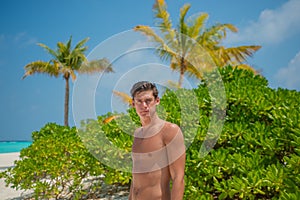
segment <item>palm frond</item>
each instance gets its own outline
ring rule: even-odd
[[[23,75],[22,79],[26,78],[26,77],[34,74],[41,73],[48,74],[48,75],[57,77],[60,73],[59,64],[55,62],[55,63],[40,61],[36,61],[28,64],[24,67],[25,71],[24,75]]]
[[[61,54],[59,55],[65,56],[69,55],[69,51],[70,52],[66,45],[64,43],[60,42],[58,42],[57,45],[57,51]]]
[[[84,39],[77,44],[74,49],[83,49],[81,48],[84,44],[85,46],[85,44],[89,39],[90,38],[86,38]],[[82,51],[84,51],[88,48],[86,47],[82,48],[85,49]]]
[[[207,13],[203,13],[201,14],[200,14],[197,18],[192,21],[192,23],[189,27],[189,31],[188,36],[192,38],[193,39],[197,40],[197,39],[199,36],[201,32],[201,30],[204,30],[204,26],[209,16]]]
[[[132,98],[127,94],[123,92],[117,91],[115,91],[114,89],[113,94],[119,97],[123,102],[128,104],[129,105],[133,104],[132,103]]]
[[[121,116],[118,115],[115,115],[108,117],[103,120],[103,123],[106,124],[119,117]]]
[[[191,6],[190,4],[185,4],[180,10],[179,25],[180,33],[186,35],[187,35],[188,26],[187,25],[185,22],[185,18],[187,13]]]
[[[137,25],[139,26],[135,26],[134,29],[136,31],[142,32],[144,35],[149,36],[156,42],[162,45],[164,44],[164,40],[154,32],[152,28],[148,26],[144,25]]]
[[[158,22],[157,25],[165,31],[166,30],[170,30],[172,27],[172,23],[170,19],[170,15],[167,11],[166,4],[164,0],[156,0],[155,5],[154,3],[153,9],[155,16],[159,21],[156,22]]]
[[[185,18],[187,13],[191,6],[189,5],[191,4],[185,4],[180,10],[179,24],[178,29],[178,33],[179,33],[177,38],[178,42],[177,42],[179,46],[179,53],[180,51],[182,56],[184,56],[185,53],[188,48],[187,41],[188,40],[190,40],[187,37],[188,31],[188,27],[186,23],[185,22]]]
[[[178,83],[171,80],[168,80],[167,82],[168,88],[175,89],[179,89],[180,87]]]
[[[245,46],[229,48],[220,45],[221,41],[227,36],[227,31],[235,32],[239,31],[233,24],[216,24],[208,28],[204,27],[208,17],[208,13],[202,13],[192,20],[186,19],[187,14],[190,8],[190,4],[186,4],[180,9],[179,24],[175,29],[172,25],[165,0],[156,0],[153,9],[156,20],[156,24],[160,29],[160,36],[148,26],[140,25],[134,28],[135,31],[139,31],[150,38],[157,46],[156,53],[164,60],[170,60],[170,69],[180,72],[179,86],[181,86],[183,76],[186,72],[189,76],[194,76],[202,80],[203,73],[210,72],[214,69],[216,65],[220,67],[230,64],[241,64],[250,56],[260,48],[260,46]],[[192,66],[193,64],[197,66]]]
[[[72,36],[69,37],[71,38],[67,41],[66,45],[64,45],[69,52],[70,52],[71,48],[72,40]]]
[[[227,48],[221,47],[213,52],[213,53],[217,60],[219,60],[218,66],[223,67],[221,66],[225,66],[229,64],[233,65],[238,64],[242,64],[245,60],[246,62],[247,57],[252,57],[254,53],[260,49],[262,47],[260,46],[250,45],[252,46],[243,46],[233,47]]]
[[[202,63],[197,66],[194,66],[190,64],[187,65],[187,67],[186,72],[189,77],[195,77],[200,80],[203,78],[203,74],[204,70],[206,70],[208,63]]]
[[[70,71],[70,75],[72,79],[73,83],[75,81],[77,77],[75,73],[73,72],[75,71]]]
[[[228,29],[233,32],[237,32],[238,30],[234,25],[230,24],[217,24],[213,26],[212,26],[206,30],[203,34],[203,40],[205,40],[209,45],[214,46],[218,45],[222,39],[226,38],[226,30]]]
[[[253,72],[254,76],[255,75],[259,74],[259,71],[256,70],[251,66],[247,64],[241,64],[239,65],[233,66],[233,68],[236,68],[246,70]]]
[[[181,62],[178,61],[178,57],[176,56],[172,56],[170,64],[170,68],[175,71],[180,71],[180,67],[179,63]]]
[[[87,62],[89,61],[83,62],[83,63],[77,71],[80,73],[91,74],[97,72],[104,72],[108,73],[110,72],[114,72],[111,64],[108,59],[104,58],[102,59],[94,60]]]
[[[135,31],[143,32],[142,33],[147,36],[154,42],[158,44],[157,51],[157,52],[162,58],[166,60],[170,58],[170,55],[172,55],[176,54],[176,51],[170,45],[177,46],[179,45],[174,45],[174,41],[167,43],[169,42],[163,39],[158,35],[157,35],[151,27],[143,25],[139,25],[134,28]]]
[[[170,14],[168,13],[166,4],[164,0],[156,0],[156,2],[153,7],[153,11],[155,16],[155,25],[159,27],[161,32],[163,34],[166,41],[172,41],[176,33],[172,26],[172,22],[170,18]]]
[[[57,57],[57,52],[56,52],[50,48],[46,45],[41,43],[39,43],[37,44],[46,50],[46,51],[54,57]]]

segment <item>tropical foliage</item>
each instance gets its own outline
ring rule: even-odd
[[[71,128],[50,123],[49,123],[39,131],[32,133],[33,142],[31,146],[21,151],[20,156],[21,160],[17,161],[15,167],[7,170],[7,173],[4,177],[6,178],[6,182],[11,184],[11,186],[17,189],[33,190],[35,199],[48,199],[51,197],[57,199],[73,196],[81,196],[85,194],[83,190],[83,183],[87,181],[89,176],[93,175],[96,176],[102,174],[104,170],[100,163],[96,159],[91,156],[84,146],[77,134],[76,128]],[[94,180],[92,185],[95,185]]]
[[[167,6],[164,0],[156,0],[156,2],[153,9],[156,21],[155,25],[159,28],[159,33],[155,33],[155,29],[145,25],[139,25],[134,28],[134,30],[139,31],[148,36],[157,44],[157,53],[162,59],[170,61],[170,66],[172,70],[179,71],[180,75],[178,83],[180,88],[182,85],[184,73],[202,79],[202,71],[204,67],[195,66],[195,64],[189,61],[195,57],[202,56],[201,61],[202,65],[212,65],[220,67],[228,65],[236,65],[243,64],[247,57],[252,56],[254,52],[260,49],[260,46],[255,45],[224,48],[221,44],[222,40],[226,38],[227,30],[234,32],[237,32],[237,28],[231,24],[217,24],[207,28],[205,26],[208,17],[207,13],[199,14],[187,19],[187,14],[191,6],[190,4],[185,4],[180,10],[179,21],[176,27],[173,27],[172,21],[167,10]],[[197,48],[194,46],[200,46]]]
[[[85,39],[76,44],[76,45],[72,50],[72,36],[66,43],[58,42],[56,51],[50,48],[44,44],[38,44],[43,48],[53,57],[48,62],[44,61],[35,61],[30,63],[25,66],[25,73],[23,78],[37,73],[41,73],[56,77],[62,75],[65,81],[65,89],[64,112],[64,125],[68,127],[69,101],[69,89],[70,91],[69,81],[70,77],[74,82],[76,78],[76,73],[84,73],[107,72],[112,72],[113,70],[109,61],[105,58],[88,62],[84,54],[87,49],[85,45],[88,40],[88,38]]]
[[[225,122],[220,136],[216,143],[206,156],[200,156],[201,146],[210,147],[210,141],[206,136],[211,122],[212,106],[211,96],[205,82],[192,91],[197,97],[198,109],[191,108],[183,113],[183,108],[188,108],[191,103],[191,98],[186,98],[186,101],[180,101],[181,98],[191,94],[191,90],[181,89],[174,91],[168,90],[161,99],[159,114],[165,119],[184,127],[185,140],[193,142],[188,144],[185,174],[185,199],[300,199],[300,113],[299,92],[280,88],[274,89],[268,87],[268,81],[260,75],[255,75],[252,71],[229,67],[219,69],[224,82],[227,98]],[[73,197],[87,198],[87,190],[82,190],[84,181],[88,176],[96,178],[94,184],[98,184],[102,173],[107,183],[129,185],[131,178],[130,172],[119,171],[129,158],[132,141],[132,130],[141,123],[134,109],[130,108],[127,115],[119,115],[120,117],[112,120],[108,123],[104,123],[105,119],[117,114],[111,113],[101,116],[96,120],[88,120],[82,123],[83,128],[79,130],[48,124],[38,132],[33,133],[33,145],[21,151],[21,160],[16,162],[16,167],[1,173],[1,177],[6,178],[6,182],[16,188],[23,189],[34,189],[36,196],[49,197],[62,197],[66,191],[72,191]],[[96,189],[88,190],[92,193],[101,190],[99,183]],[[195,113],[198,120],[191,123],[190,119],[194,119]],[[195,130],[190,129],[191,124],[195,126]]]
[[[47,123],[40,131],[36,131],[32,133],[33,144],[24,149],[20,153],[20,160],[16,161],[14,168],[10,168],[0,174],[0,178],[5,178],[7,184],[16,189],[30,190],[33,191],[33,196],[28,196],[29,200],[33,198],[38,199],[93,199],[100,195],[106,186],[104,182],[111,184],[116,183],[111,180],[122,182],[118,179],[113,177],[118,177],[118,173],[104,165],[94,157],[90,153],[78,135],[78,130],[74,127],[72,128],[51,123]]]
[[[210,148],[211,142],[207,137],[207,131],[215,128],[209,129],[212,111],[211,96],[205,83],[192,91],[198,96],[198,111],[193,107],[183,113],[183,108],[188,108],[191,103],[191,98],[186,98],[186,101],[179,101],[184,96],[189,96],[191,91],[184,89],[173,91],[167,91],[161,99],[161,105],[165,119],[184,127],[184,135],[188,145],[186,168],[186,180],[185,199],[298,199],[300,195],[300,128],[299,124],[300,114],[299,92],[280,88],[274,89],[268,87],[268,82],[265,78],[250,71],[228,66],[219,70],[223,79],[227,97],[225,122],[223,128],[222,133],[211,151],[205,156],[201,156],[201,147]],[[132,143],[129,133],[139,121],[137,116],[133,109],[129,109],[129,115],[134,122],[130,124],[124,116],[124,121],[114,120],[107,124],[103,124],[103,120],[115,114],[110,114],[99,117],[99,122],[107,138],[117,147],[128,151]],[[197,133],[193,134],[193,129],[189,128],[191,124],[189,119],[194,119],[195,111],[198,115],[199,122],[195,124]],[[122,162],[122,155],[117,151],[112,151],[108,158],[119,158],[118,162]],[[85,125],[90,128],[96,122],[91,122]],[[91,133],[90,138],[96,135]],[[191,135],[193,140],[189,143]]]
[[[209,121],[208,117],[210,112],[207,105],[210,97],[205,87],[200,86],[197,90],[197,93],[200,98],[199,104],[201,116],[199,121],[200,125],[197,137],[192,144],[188,151],[187,158],[188,160],[186,168],[187,175],[186,179],[187,187],[185,195],[186,199],[211,199],[215,198],[222,199],[298,199],[300,195],[299,191],[300,187],[300,177],[299,173],[300,155],[300,127],[298,122],[300,115],[299,92],[285,89],[272,89],[268,87],[268,81],[264,78],[249,71],[242,70],[235,68],[227,67],[219,71],[222,75],[225,86],[227,97],[227,110],[226,121],[221,135],[213,150],[205,158],[199,158],[199,146],[203,143]]]

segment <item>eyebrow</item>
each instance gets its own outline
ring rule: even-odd
[[[147,98],[142,99],[144,98],[136,98],[136,100],[153,100],[155,98],[153,97],[145,97]]]

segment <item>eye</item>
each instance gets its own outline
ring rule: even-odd
[[[147,101],[146,99],[146,104],[149,104],[153,101],[149,99]]]
[[[146,99],[146,104],[150,104],[153,100],[152,98],[150,99]]]

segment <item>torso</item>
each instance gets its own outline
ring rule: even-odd
[[[136,131],[134,140],[132,148],[133,170],[133,199],[138,200],[140,199],[145,200],[170,200],[170,174],[168,166],[167,155],[164,148],[165,144],[163,140],[163,135],[171,124],[165,121],[164,123],[147,132],[146,138],[142,138],[144,130],[140,129]]]

